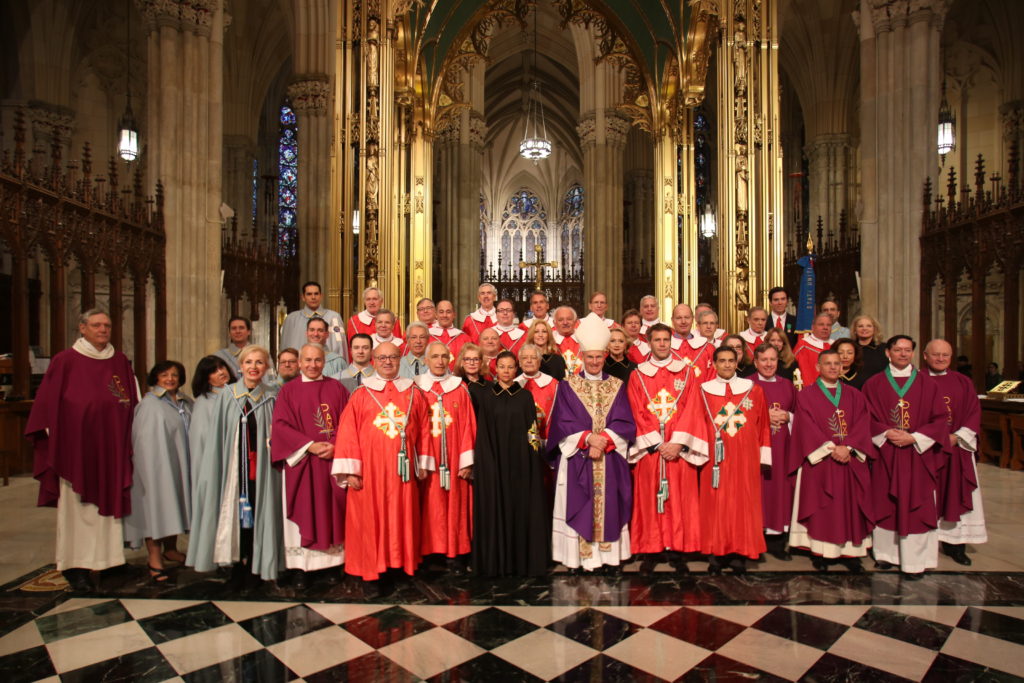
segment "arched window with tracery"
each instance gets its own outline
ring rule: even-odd
[[[297,255],[297,202],[298,158],[297,118],[287,98],[279,111],[278,171],[279,175],[278,188],[278,222],[277,243],[278,253],[281,258],[292,259]]]
[[[535,257],[534,246],[539,243],[545,251],[547,247],[547,214],[537,195],[529,189],[521,189],[514,193],[508,201],[502,213],[501,236],[500,240],[501,248],[499,267],[503,274],[518,269],[520,261],[533,261]]]
[[[583,234],[584,190],[580,185],[574,184],[566,193],[563,199],[562,211],[559,223],[561,227],[561,240],[562,264],[565,272],[576,270],[582,271],[583,261]]]

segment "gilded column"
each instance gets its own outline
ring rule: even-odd
[[[768,288],[782,282],[782,258],[783,240],[781,235],[782,163],[779,127],[778,53],[776,3],[764,3],[757,0],[733,0],[722,5],[718,69],[718,137],[719,151],[718,180],[719,230],[718,247],[720,320],[725,329],[742,329],[746,312],[750,307],[763,304]]]
[[[577,128],[583,153],[583,170],[586,201],[584,217],[586,238],[584,248],[585,300],[593,290],[603,291],[607,295],[610,312],[620,311],[622,307],[622,271],[624,182],[623,157],[630,122],[610,110],[600,110],[580,120]]]
[[[920,233],[922,221],[921,189],[927,175],[935,175],[939,167],[935,138],[936,123],[941,96],[940,35],[949,4],[948,0],[861,0],[859,13],[855,15],[859,23],[861,67],[861,167],[863,206],[861,221],[862,308],[876,316],[886,334],[918,330],[920,298]]]

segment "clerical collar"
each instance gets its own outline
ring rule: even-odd
[[[674,359],[671,353],[669,356],[663,359],[657,359],[652,355],[648,362],[653,365],[657,367],[664,367],[671,363]]]
[[[826,380],[822,377],[818,376],[824,386],[829,389],[835,389],[839,385],[838,381],[833,383]]]
[[[584,379],[589,380],[597,380],[599,381],[604,379],[603,374],[601,373],[595,375],[588,372],[584,370],[583,375]]]
[[[731,386],[731,384],[734,380],[738,378],[738,374],[734,374],[728,379],[724,378],[717,374],[714,380],[724,384],[727,384]]]
[[[300,373],[301,375],[301,381],[305,383],[306,382],[314,382],[321,381],[325,378],[322,374],[316,378],[310,378],[305,375]]]
[[[73,345],[74,350],[92,359],[105,360],[113,357],[115,350],[112,344],[108,343],[103,349],[98,349],[91,343],[87,341],[84,337],[80,337]]]
[[[766,377],[762,375],[758,371],[758,376],[761,381],[766,382],[775,382],[777,378],[776,374],[770,377]]]
[[[948,369],[940,372],[936,372],[930,369],[929,370],[929,375],[932,376],[944,376],[948,373]]]
[[[890,372],[893,377],[910,377],[914,369],[912,364],[908,364],[904,369],[898,369],[894,366],[890,362],[889,367]]]

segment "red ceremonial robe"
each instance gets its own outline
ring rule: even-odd
[[[627,353],[627,357],[637,365],[647,360],[650,356],[651,350],[648,344],[645,340],[639,338],[634,340]]]
[[[132,461],[132,422],[138,399],[134,375],[130,362],[124,354],[115,350],[109,359],[89,358],[72,347],[54,356],[39,388],[26,425],[25,435],[33,441],[35,454],[33,475],[40,485],[37,505],[56,507],[59,496],[60,479],[66,480],[84,503],[95,504],[100,515],[122,518],[131,513]]]
[[[561,380],[579,373],[583,366],[580,350],[579,342],[574,335],[564,336],[557,331],[553,331],[552,335],[566,366],[566,378],[555,378]]]
[[[434,469],[433,458],[429,456],[429,422],[426,398],[410,379],[400,378],[387,381],[375,375],[364,380],[362,386],[353,393],[342,414],[338,432],[343,435],[336,447],[332,473],[343,483],[345,474],[362,476],[362,489],[348,491],[345,525],[346,553],[346,572],[368,581],[375,580],[389,568],[400,568],[412,576],[421,560],[419,487],[415,474],[416,468]],[[401,447],[400,428],[404,423],[406,430],[406,452],[409,470],[408,481],[403,481],[399,474],[397,457]]]
[[[727,381],[717,378],[702,384],[698,400],[705,419],[705,430],[709,460],[700,473],[701,553],[722,556],[734,553],[756,559],[766,548],[763,532],[760,465],[772,465],[771,438],[766,402],[763,391],[750,380],[735,376]],[[724,459],[720,464],[718,488],[714,487],[715,434],[718,427],[724,446]]]
[[[717,347],[713,341],[700,336],[695,336],[689,339],[683,339],[679,337],[673,337],[673,355],[694,368],[694,377],[699,383],[715,376],[713,355]]]
[[[497,321],[496,311],[492,308],[488,313],[479,308],[477,310],[467,315],[463,322],[462,332],[466,333],[472,342],[478,344],[480,335],[483,331],[496,325]]]
[[[416,377],[416,384],[423,391],[428,403],[430,450],[437,468],[421,483],[422,507],[422,554],[439,553],[451,558],[471,552],[472,532],[472,490],[469,481],[458,476],[459,470],[473,465],[474,447],[476,435],[476,420],[470,396],[461,378],[452,375],[439,379],[428,373]],[[440,470],[442,463],[442,419],[444,423],[444,442],[450,478],[448,491],[442,488]]]
[[[275,466],[283,471],[286,500],[285,516],[298,526],[303,548],[325,551],[344,543],[346,490],[337,484],[331,474],[333,459],[323,459],[308,452],[292,466],[287,460],[313,442],[336,442],[340,418],[349,398],[348,390],[337,380],[328,377],[311,382],[301,375],[296,381],[287,382],[279,391],[274,408],[271,435],[271,459]]]
[[[750,357],[750,358],[754,358],[756,348],[762,344],[767,334],[763,332],[759,335],[757,335],[749,328],[738,334],[743,339]]]
[[[376,331],[375,322],[375,316],[371,314],[364,309],[350,318],[347,322],[346,331],[349,343],[350,344],[353,336],[358,333],[362,333],[370,335],[374,335]],[[399,338],[403,337],[401,320],[397,316],[393,330],[393,335]]]
[[[811,386],[818,378],[817,362],[820,352],[830,348],[831,342],[820,340],[808,333],[798,341],[794,349],[794,354],[801,376],[802,385],[797,388],[805,388]]]
[[[973,510],[972,494],[978,485],[973,459],[976,451],[977,436],[980,431],[981,408],[973,383],[960,372],[947,371],[942,375],[929,375],[938,388],[940,397],[946,409],[946,420],[950,433],[958,435],[958,445],[950,446],[948,439],[943,442],[944,464],[940,472],[937,494],[940,519],[950,522],[958,521],[963,514]],[[961,443],[973,443],[974,451],[963,448]]]
[[[764,528],[781,533],[788,529],[791,519],[796,481],[796,472],[799,467],[799,459],[794,464],[789,447],[792,422],[777,428],[771,426],[769,421],[771,436],[771,469],[766,473],[762,471],[762,507]],[[793,415],[797,393],[790,381],[776,375],[772,380],[765,380],[756,371],[750,378],[764,393],[768,409],[782,409]]]
[[[943,456],[942,445],[948,438],[947,412],[936,383],[925,373],[920,373],[914,368],[913,383],[901,401],[890,384],[888,374],[884,371],[868,379],[863,390],[871,411],[871,430],[873,441],[879,450],[879,458],[872,469],[873,504],[878,528],[897,531],[899,536],[923,533],[938,528],[938,514],[935,495]],[[898,447],[883,438],[889,428],[903,429],[915,435],[917,442],[911,446]],[[912,378],[895,376],[894,381],[902,388]]]
[[[454,327],[444,328],[437,326],[430,326],[429,331],[433,341],[439,341],[448,347],[451,357],[449,367],[452,368],[463,345],[470,341],[468,336],[459,329]]]
[[[548,433],[549,419],[559,382],[554,378],[542,372],[538,372],[535,376],[529,377],[524,374],[520,374],[515,381],[528,390],[533,397],[537,412],[537,420],[539,435],[545,443]]]
[[[842,385],[838,409],[831,402],[816,383],[797,394],[791,448],[792,462],[801,472],[797,519],[807,530],[808,538],[841,547],[848,543],[860,546],[869,537],[874,526],[871,478],[868,460],[862,460],[853,452],[848,463],[838,463],[828,453],[814,463],[807,458],[824,447],[830,452],[834,450],[826,444],[844,445],[854,449],[870,460],[875,460],[877,452],[871,440],[869,407],[862,394],[853,387]],[[833,398],[836,392],[825,387]]]
[[[633,475],[633,509],[630,534],[632,553],[659,553],[663,551],[692,552],[700,549],[700,532],[697,467],[707,460],[707,446],[702,414],[698,409],[696,384],[691,371],[682,361],[673,359],[666,365],[657,365],[652,360],[640,364],[630,377],[627,391],[636,426],[636,442],[628,460],[635,465]],[[647,451],[662,442],[659,427],[659,417],[666,418],[664,433],[668,442],[681,444],[686,448],[679,459],[665,463],[665,473],[669,483],[669,495],[662,514],[658,512],[658,493],[660,481],[660,453]]]
[[[520,348],[525,342],[526,332],[521,329],[517,326],[513,326],[507,329],[504,328],[500,325],[495,325],[494,329],[500,333],[500,342],[503,348],[517,355]]]

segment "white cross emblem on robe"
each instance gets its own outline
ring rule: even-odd
[[[582,359],[575,354],[571,349],[568,349],[562,354],[566,364],[569,375],[575,375],[583,365]]]
[[[431,410],[431,435],[436,438],[440,436],[442,432],[442,427],[441,423],[443,418],[445,430],[452,424],[453,420],[450,413],[442,407],[440,401],[433,403]]]
[[[717,412],[713,420],[716,426],[720,427],[725,424],[723,431],[732,437],[746,424],[746,418],[742,410],[737,408],[730,400]]]
[[[388,402],[380,413],[375,418],[371,424],[382,431],[387,437],[393,439],[399,435],[405,413],[398,408],[393,402]]]
[[[701,370],[699,366],[695,364],[692,358],[688,357],[684,357],[682,360],[684,366],[690,366],[695,377],[699,377],[701,374]]]
[[[647,409],[656,416],[659,422],[666,422],[671,418],[675,411],[675,398],[663,387],[650,401],[647,406]]]

